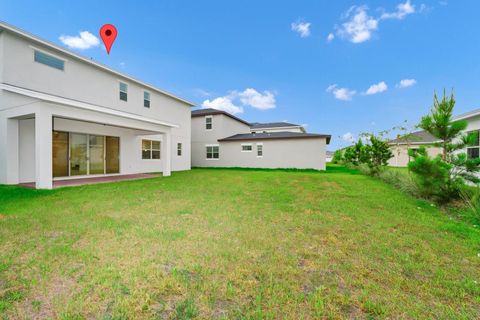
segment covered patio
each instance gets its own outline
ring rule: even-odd
[[[152,177],[147,172],[161,172],[163,176],[169,176],[171,171],[171,129],[179,126],[178,125],[108,108],[62,98],[41,94],[24,89],[14,89],[23,91],[13,93],[31,97],[30,103],[0,113],[0,144],[5,152],[0,155],[0,165],[6,166],[6,176],[0,179],[4,183],[44,189],[50,189],[62,186],[125,180]],[[58,164],[56,136],[61,131],[71,138],[67,145],[75,143],[74,137],[87,141],[87,152],[81,155],[86,160],[79,164],[72,164],[77,153],[73,154],[72,147],[68,147],[70,153],[63,155],[65,174],[58,176]],[[94,144],[88,140],[96,138],[105,148],[105,138],[116,138],[118,146],[116,170],[112,171],[97,162],[94,171],[93,156]],[[161,148],[152,160],[142,160],[142,139],[155,139]],[[105,162],[100,154],[98,159]]]
[[[53,180],[53,188],[58,188],[72,186],[77,186],[93,184],[105,183],[125,181],[155,178],[163,175],[162,174],[146,173],[140,173],[138,174],[119,175],[113,176],[104,176],[81,178],[76,179],[60,180]],[[18,184],[19,186],[34,189],[36,183],[32,182],[30,183],[22,183]]]

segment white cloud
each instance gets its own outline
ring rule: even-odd
[[[413,86],[418,82],[414,79],[402,79],[397,85],[398,88],[405,88]]]
[[[300,37],[305,38],[309,36],[310,36],[310,29],[311,23],[307,22],[298,21],[291,24],[291,30],[296,32],[300,34]]]
[[[342,140],[349,142],[351,142],[351,143],[355,141],[354,135],[350,132],[348,132],[342,135]]]
[[[195,95],[203,97],[208,97],[212,95],[211,93],[207,91],[200,88],[196,88],[194,89],[193,90]]]
[[[329,33],[327,37],[327,41],[330,42],[335,38],[334,34],[333,33]]]
[[[325,91],[333,93],[334,97],[339,100],[348,101],[352,100],[352,97],[356,94],[356,90],[350,90],[347,88],[340,88],[335,84],[329,86]]]
[[[389,12],[391,13],[386,12],[381,15],[381,19],[396,19],[401,20],[405,18],[408,15],[415,13],[415,6],[411,4],[410,0],[407,0],[405,3],[401,3],[397,5],[396,10],[395,12]]]
[[[88,31],[81,31],[78,36],[69,36],[63,35],[59,37],[60,41],[67,46],[72,49],[89,49],[89,48],[98,46],[100,43],[99,39]]]
[[[122,62],[119,63],[119,64],[123,69],[126,65],[126,63],[122,61]]]
[[[383,81],[376,84],[371,85],[365,93],[365,95],[372,95],[380,93],[386,91],[388,88],[387,84]]]
[[[202,103],[202,107],[205,108],[211,108],[228,112],[232,114],[244,113],[243,112],[243,108],[238,106],[234,105],[230,97],[228,96],[224,96],[226,97],[219,97],[212,100],[206,100]]]
[[[252,88],[248,88],[243,91],[232,91],[227,95],[222,97],[218,97],[212,100],[205,100],[202,104],[202,108],[212,108],[225,111],[234,114],[243,113],[245,107],[250,107],[261,110],[266,110],[276,108],[276,103],[275,94],[269,91],[264,91],[261,93]]]
[[[268,91],[264,91],[263,94],[259,92],[252,88],[247,88],[242,92],[236,93],[240,100],[243,105],[250,106],[257,109],[264,110],[271,109],[276,107],[275,102],[275,98],[274,94]]]
[[[448,1],[444,0],[445,1],[441,1],[438,3],[442,6],[447,6],[448,5]]]
[[[352,7],[344,14],[344,18],[349,20],[344,23],[341,26],[337,31],[337,34],[342,37],[347,39],[353,43],[361,43],[370,39],[373,31],[375,31],[378,27],[378,21],[372,17],[367,14],[368,8],[369,7],[365,6],[356,7]]]

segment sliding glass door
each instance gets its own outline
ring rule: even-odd
[[[70,133],[70,176],[83,175],[88,174],[87,161],[88,158],[87,155],[88,150],[87,147],[88,142],[87,135],[85,134]]]
[[[53,134],[52,150],[53,170],[53,177],[57,177],[68,176],[69,168],[68,170],[69,162],[69,149],[68,140],[69,136],[67,132],[60,132],[54,131]]]
[[[106,173],[109,174],[115,173],[119,173],[119,149],[120,151],[119,137],[115,137],[107,136],[105,137],[106,147],[105,157],[106,163]]]
[[[105,150],[104,146],[105,138],[104,136],[90,135],[89,138],[89,174],[105,174]]]
[[[119,155],[120,149],[119,137],[83,134],[53,131],[53,146],[52,150],[53,162],[53,177],[59,177],[106,174],[120,173]]]

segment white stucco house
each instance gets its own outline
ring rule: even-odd
[[[53,180],[153,172],[161,172],[167,177],[171,171],[191,169],[191,103],[181,98],[86,58],[4,23],[0,23],[0,184],[13,184],[33,182],[37,188],[51,189]]]
[[[199,109],[192,112],[192,167],[237,167],[260,168],[291,168],[325,170],[326,166],[326,145],[330,143],[331,135],[321,134],[306,133],[302,126],[283,122],[260,124],[262,123],[250,123],[227,112],[214,109]]]

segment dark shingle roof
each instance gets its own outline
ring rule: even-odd
[[[435,137],[426,131],[417,131],[419,132],[414,132],[408,135],[408,137],[404,136],[389,141],[389,144],[401,144],[412,143],[416,144],[421,143],[426,143],[430,144],[439,141],[439,139]]]
[[[262,123],[254,122],[256,123],[251,123],[251,128],[254,129],[274,128],[291,127],[302,127],[299,125],[286,122],[278,122],[266,123]]]
[[[274,132],[270,133],[256,133],[238,134],[217,140],[221,142],[236,141],[255,140],[280,139],[297,139],[320,138],[326,138],[328,144],[330,143],[331,135],[323,134],[302,133],[294,132]]]
[[[250,126],[250,123],[233,115],[229,113],[224,111],[211,108],[206,108],[204,109],[200,109],[192,111],[191,114],[192,117],[196,117],[212,115],[219,115],[221,114],[229,117],[240,122]]]

